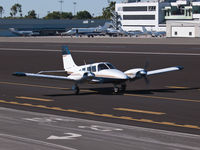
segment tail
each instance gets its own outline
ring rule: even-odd
[[[145,34],[147,32],[146,28],[143,26],[142,25],[142,30]]]
[[[63,46],[62,49],[62,54],[63,60],[64,70],[66,71],[70,71],[75,70],[76,67],[77,69],[77,65],[75,64],[70,52],[67,46]]]

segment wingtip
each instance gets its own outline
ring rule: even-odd
[[[23,72],[16,72],[11,75],[15,76],[25,76],[27,75]]]
[[[176,67],[180,70],[183,70],[185,68],[182,66],[178,66]]]

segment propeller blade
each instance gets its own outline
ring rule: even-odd
[[[149,83],[149,78],[148,80],[147,76],[144,76],[145,83],[148,85]]]
[[[149,61],[146,61],[144,67],[144,68],[146,71],[149,67]]]

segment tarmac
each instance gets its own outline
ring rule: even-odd
[[[137,44],[131,43],[118,43],[118,38],[113,39],[112,43],[106,43],[90,42],[91,39],[85,38],[80,39],[80,43],[56,41],[52,38],[35,38],[32,43],[29,41],[32,37],[20,38],[16,40],[8,38],[0,41],[0,98],[1,114],[12,114],[15,121],[5,115],[1,115],[0,123],[1,122],[6,124],[0,126],[1,130],[0,140],[8,139],[11,143],[15,143],[9,135],[20,137],[22,141],[26,138],[47,142],[45,139],[52,135],[57,136],[79,136],[81,139],[85,130],[78,132],[71,126],[65,131],[59,129],[66,124],[59,123],[51,128],[44,125],[40,122],[33,126],[26,124],[18,118],[16,119],[18,112],[17,110],[25,110],[18,113],[21,119],[26,112],[31,116],[25,116],[25,118],[36,118],[34,112],[41,113],[36,115],[56,115],[56,118],[69,117],[73,119],[94,120],[100,122],[97,126],[105,126],[123,129],[120,134],[116,133],[116,137],[123,137],[120,140],[110,135],[95,135],[94,139],[99,139],[100,143],[103,147],[101,149],[138,149],[169,149],[197,149],[200,147],[199,143],[200,125],[200,98],[199,77],[200,73],[198,68],[199,64],[200,50],[198,43],[198,39],[194,39],[193,43],[188,44],[180,41],[174,44],[165,42],[166,38],[158,44],[154,38],[152,43],[148,45],[147,39],[144,39],[144,44],[141,44],[143,39],[133,38],[141,41]],[[84,64],[84,60],[88,63],[100,62],[104,61],[112,63],[114,66],[123,71],[133,68],[137,68],[144,67],[146,60],[150,64],[147,70],[151,70],[173,66],[184,66],[184,70],[157,75],[148,77],[151,83],[147,86],[143,80],[128,83],[127,91],[118,95],[113,94],[113,85],[108,84],[104,85],[80,85],[80,95],[74,95],[71,89],[73,83],[66,81],[59,81],[43,79],[29,78],[24,78],[12,76],[12,72],[38,72],[42,70],[63,70],[62,64],[61,49],[61,45],[68,45],[75,61],[79,65]],[[85,136],[83,141],[77,142],[81,145],[71,141],[64,144],[67,140],[54,140],[57,142],[49,142],[61,146],[65,146],[72,149],[94,149],[98,142],[91,145],[85,143],[90,143],[93,136],[93,133]],[[88,129],[93,127],[97,124],[92,122],[78,126]],[[168,140],[164,142],[165,144],[157,142],[163,133],[167,133],[163,136]],[[140,136],[147,141],[143,144],[135,139]],[[12,123],[16,123],[16,127],[9,129]],[[129,126],[132,130],[124,132]],[[136,128],[140,130],[137,135],[135,132]],[[41,143],[41,148],[46,144]],[[21,123],[26,127],[20,127]],[[46,129],[43,133],[41,129]],[[155,131],[158,135],[151,132]],[[177,140],[171,140],[170,137]],[[143,129],[148,132],[144,133]],[[29,143],[33,144],[34,140]],[[51,132],[54,130],[59,132]],[[51,42],[46,42],[51,39]],[[53,145],[50,145],[51,149]]]

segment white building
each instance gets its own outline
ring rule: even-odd
[[[192,2],[185,0],[181,0],[171,3],[171,5],[164,8],[165,15],[165,19],[167,23],[167,31],[166,36],[169,37],[200,37],[200,2]]]
[[[134,30],[141,30],[142,26],[146,27],[149,30],[164,31],[166,30],[165,19],[165,15],[163,10],[165,6],[170,6],[170,3],[168,2],[161,2],[155,1],[145,2],[141,2],[133,0],[128,0],[125,2],[121,3],[117,3],[115,7],[115,10],[119,16],[119,21],[122,28],[122,29],[127,31]]]

